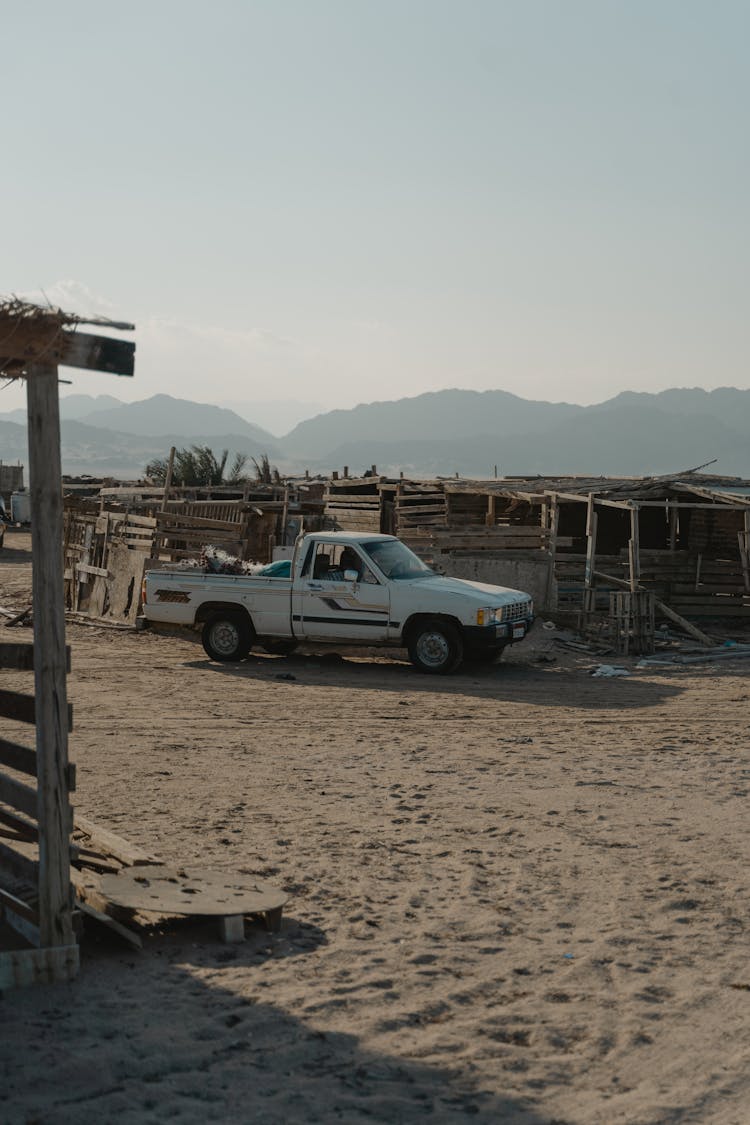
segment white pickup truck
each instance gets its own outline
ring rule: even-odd
[[[506,646],[524,637],[533,620],[532,597],[517,590],[437,575],[395,536],[325,532],[302,535],[296,543],[289,577],[208,574],[188,569],[163,569],[148,571],[144,580],[143,613],[148,622],[202,627],[202,641],[207,655],[218,662],[240,661],[256,643],[269,652],[287,654],[300,642],[405,646],[414,665],[423,672],[440,674],[455,671],[465,658],[494,661]]]

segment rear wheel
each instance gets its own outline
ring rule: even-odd
[[[417,669],[428,674],[446,674],[456,670],[461,664],[463,657],[463,642],[459,631],[452,624],[437,620],[428,620],[413,628],[409,639],[408,650],[410,659]]]
[[[220,610],[207,619],[202,629],[202,644],[208,656],[218,662],[233,662],[242,660],[247,656],[252,645],[252,631],[247,619],[239,614]]]

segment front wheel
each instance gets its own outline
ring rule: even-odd
[[[218,662],[233,662],[242,660],[247,656],[252,645],[252,633],[249,623],[240,614],[218,611],[208,618],[203,627],[201,640],[205,651],[210,658]]]
[[[463,657],[463,643],[460,633],[453,625],[437,620],[432,621],[428,620],[414,629],[411,634],[408,645],[409,658],[417,669],[428,674],[445,674],[455,671],[461,664]]]

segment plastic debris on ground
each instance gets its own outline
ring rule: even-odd
[[[631,674],[627,669],[621,666],[601,664],[591,672],[592,677],[597,678],[610,678],[625,677]]]

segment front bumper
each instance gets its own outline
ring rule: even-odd
[[[508,645],[521,640],[525,637],[533,624],[534,618],[531,617],[505,623],[486,626],[463,626],[464,645],[469,653],[488,653],[492,651],[500,651]]]

